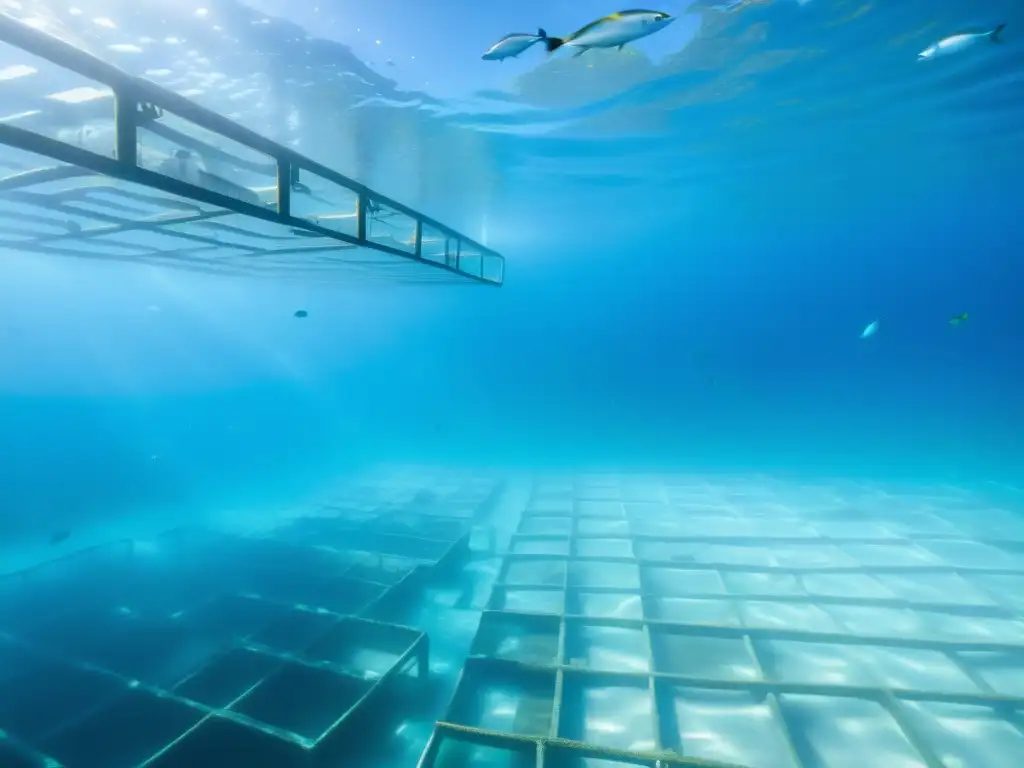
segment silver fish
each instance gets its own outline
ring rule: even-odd
[[[513,33],[505,36],[485,52],[481,58],[485,60],[494,60],[501,61],[507,58],[515,58],[538,42],[548,39],[544,28],[539,28],[537,36],[523,33]]]
[[[860,339],[865,339],[870,337],[874,335],[878,331],[879,327],[879,321],[875,320],[867,325],[863,330],[860,335]]]
[[[563,46],[572,46],[578,49],[575,55],[579,55],[591,48],[617,48],[621,50],[624,45],[635,40],[652,34],[664,28],[675,20],[672,16],[664,12],[647,10],[628,10],[612,14],[591,23],[564,38],[546,37],[545,43],[547,50],[551,52]]]
[[[933,44],[918,54],[918,61],[926,61],[961,52],[981,42],[990,42],[997,43],[1001,42],[1000,36],[1006,24],[1000,24],[993,29],[986,31],[966,31],[949,36]]]

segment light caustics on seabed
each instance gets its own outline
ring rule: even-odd
[[[0,751],[39,768],[54,759],[71,768],[86,743],[103,765],[220,766],[226,748],[265,756],[275,768],[322,765],[468,766],[683,765],[805,768],[849,765],[850,754],[869,764],[944,768],[1024,753],[1024,526],[1019,513],[993,507],[983,497],[936,487],[896,492],[873,486],[798,485],[762,479],[593,475],[506,482],[493,474],[420,471],[394,472],[333,491],[274,529],[229,534],[178,529],[145,548],[123,541],[16,575],[1,589],[2,663],[19,674],[0,680]],[[126,744],[118,738],[127,714],[159,724]],[[216,561],[217,571],[192,566]]]
[[[655,480],[594,476],[537,483],[510,545],[452,705],[438,728],[420,766],[561,764],[573,756],[633,765],[741,765],[761,768],[849,765],[849,755],[861,755],[864,764],[940,767],[976,765],[987,756],[1024,755],[1024,524],[1019,513],[998,509],[980,499],[943,488],[899,495],[851,484],[803,488],[759,479],[716,482],[693,478]]]

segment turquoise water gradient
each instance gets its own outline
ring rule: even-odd
[[[501,290],[336,287],[207,277],[150,268],[5,255],[0,302],[0,497],[3,536],[37,540],[56,528],[158,515],[187,519],[304,494],[342,471],[386,461],[421,461],[455,465],[660,467],[970,483],[1021,482],[1024,348],[1019,187],[1024,156],[1024,8],[1013,2],[760,2],[730,14],[692,7],[676,25],[628,50],[548,59],[537,49],[502,65],[478,57],[501,34],[542,26],[561,33],[612,9],[593,3],[474,4],[448,0],[416,8],[394,2],[364,7],[326,0],[300,8],[206,2],[206,9],[111,2],[74,17],[63,8],[23,5],[22,16],[43,15],[99,55],[227,112],[209,75],[256,79],[262,96],[236,108],[259,130],[478,237],[508,257],[508,280]],[[916,52],[960,27],[1006,23],[1005,42],[925,65]],[[144,39],[141,54],[118,53],[109,46]],[[876,317],[882,330],[867,341],[857,336]],[[955,329],[946,320],[963,311],[971,320]],[[116,21],[115,30],[91,22],[100,15]]]

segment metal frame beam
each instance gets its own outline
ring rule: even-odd
[[[0,40],[112,89],[114,95],[115,157],[106,157],[12,125],[0,123],[0,143],[126,182],[134,183],[262,220],[423,264],[425,268],[445,270],[475,283],[500,287],[504,280],[504,257],[461,233],[358,182],[158,85],[131,75],[59,39],[0,12]],[[275,201],[272,208],[266,208],[138,166],[139,106],[151,105],[265,155],[277,164]],[[303,169],[357,195],[357,226],[355,237],[292,214],[293,179]],[[415,227],[410,252],[372,239],[366,212],[370,202],[410,218]],[[457,265],[422,258],[422,233],[424,226],[455,240],[461,250],[464,244],[480,254],[479,273],[472,273]],[[491,276],[486,268],[489,261],[497,265]]]

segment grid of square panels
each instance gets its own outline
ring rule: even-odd
[[[390,603],[414,601],[429,576],[458,563],[467,552],[471,519],[463,510],[486,507],[498,486],[494,484],[412,490],[369,509],[361,493],[324,499],[313,513],[253,537],[180,529],[147,543],[121,542],[80,553],[16,575],[0,583],[0,766],[105,768],[221,766],[227,763],[284,768],[344,756],[357,718],[382,706],[381,691],[405,680],[421,686],[428,671],[428,639],[421,631],[386,621]]]
[[[725,765],[763,768],[832,767],[865,764],[971,768],[1024,765],[1024,515],[950,489],[889,490],[866,486],[793,486],[761,478],[690,479],[589,476],[537,482],[514,535],[458,691],[421,764],[526,765]]]

